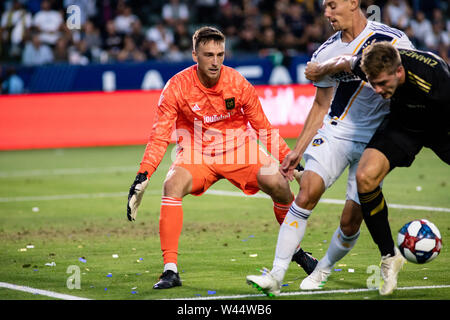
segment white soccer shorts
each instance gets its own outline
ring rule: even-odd
[[[367,143],[353,141],[341,139],[334,137],[325,130],[320,129],[306,150],[303,156],[305,163],[305,171],[309,170],[314,172],[321,176],[327,189],[341,176],[347,166],[349,167],[346,197],[347,200],[352,200],[359,204],[356,181],[356,172],[358,163]]]

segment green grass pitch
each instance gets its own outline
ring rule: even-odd
[[[0,282],[13,284],[91,299],[110,300],[139,300],[236,297],[235,299],[268,300],[244,281],[247,274],[258,274],[263,267],[271,268],[279,228],[272,212],[272,202],[266,198],[206,194],[200,197],[188,196],[183,200],[184,220],[179,252],[179,270],[184,286],[166,290],[155,290],[151,288],[158,279],[163,267],[158,234],[159,207],[163,180],[171,162],[169,149],[163,161],[151,180],[136,221],[132,223],[126,219],[126,202],[128,189],[134,179],[145,146],[113,147],[15,151],[0,152]],[[450,233],[450,212],[440,211],[390,208],[389,215],[394,238],[402,224],[417,218],[425,218],[435,223],[442,233],[443,245],[441,253],[433,262],[421,265],[407,263],[400,274],[398,286],[406,290],[396,290],[392,296],[380,297],[376,290],[355,292],[350,289],[364,289],[376,275],[370,271],[380,264],[380,256],[364,224],[361,230],[361,237],[353,250],[337,264],[324,289],[327,293],[311,295],[298,295],[299,284],[306,274],[292,262],[281,291],[293,294],[280,296],[274,299],[339,300],[445,300],[450,298],[450,257],[449,253]],[[430,150],[424,149],[410,168],[398,168],[389,175],[384,184],[384,193],[388,204],[396,204],[450,208],[450,167],[445,164]],[[301,246],[318,258],[325,254],[330,239],[339,222],[342,204],[319,203],[308,221],[308,229]],[[33,300],[53,298],[42,295],[0,288],[0,300],[22,299]],[[344,174],[325,194],[323,198],[344,200],[345,195],[346,175]],[[232,185],[223,179],[213,186],[211,190],[240,192]],[[75,274],[66,271],[72,266],[79,269],[79,289],[69,287],[77,282],[68,279]],[[295,193],[299,190],[294,181],[291,186]],[[291,147],[296,141],[288,140]],[[416,289],[423,286],[430,288]]]

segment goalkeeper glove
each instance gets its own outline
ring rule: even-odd
[[[149,181],[147,177],[147,171],[143,173],[138,173],[133,183],[130,188],[128,196],[127,211],[127,217],[129,221],[135,221],[137,214],[137,210],[142,200],[144,193]]]

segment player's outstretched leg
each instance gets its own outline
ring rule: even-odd
[[[258,184],[262,191],[270,195],[273,201],[273,208],[275,216],[281,227],[289,210],[295,198],[291,191],[287,182],[278,171],[273,175],[266,175],[258,174]],[[312,273],[318,262],[318,260],[312,256],[310,252],[306,252],[298,246],[291,260],[291,261],[296,262],[308,275]],[[287,196],[291,193],[291,197]]]
[[[323,288],[336,263],[340,260],[353,248],[359,237],[360,233],[358,229],[357,233],[351,236],[345,236],[340,227],[338,227],[333,236],[326,254],[318,263],[314,271],[300,283],[300,289],[305,290],[318,290]]]
[[[302,248],[298,247],[297,250],[292,257],[292,261],[297,263],[297,265],[301,267],[308,275],[313,272],[318,262],[318,260],[312,256],[311,252],[305,252]],[[284,205],[274,202],[274,212],[277,220],[281,226],[289,209],[292,203],[292,200],[288,205]]]
[[[177,263],[179,239],[182,231],[183,217],[182,198],[191,191],[192,179],[191,173],[186,169],[175,165],[174,169],[169,170],[163,188],[163,195],[161,201],[159,227],[160,240],[161,244],[161,249],[163,253],[164,270],[160,277],[159,281],[152,287],[155,289],[166,289],[183,285],[178,272]]]
[[[155,289],[166,289],[178,286],[181,286],[181,282],[177,268],[178,242],[181,233],[183,217],[182,204],[182,199],[179,198],[163,196],[161,204],[160,225],[160,232],[161,248],[163,252],[164,262],[164,270],[158,282],[152,287]]]
[[[359,229],[362,222],[362,215],[360,207],[358,203],[352,200],[347,200],[341,216],[340,226],[335,231],[331,239],[330,244],[324,257],[319,261],[315,270],[306,278],[302,282],[299,289],[306,290],[318,290],[323,288],[336,263],[345,257],[352,249],[355,245],[359,237],[360,233]]]

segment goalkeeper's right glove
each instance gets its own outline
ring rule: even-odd
[[[147,171],[143,173],[138,173],[133,183],[130,188],[128,196],[127,209],[127,217],[129,221],[136,221],[137,211],[142,199],[146,188],[148,184],[149,180],[147,176],[148,172]]]

